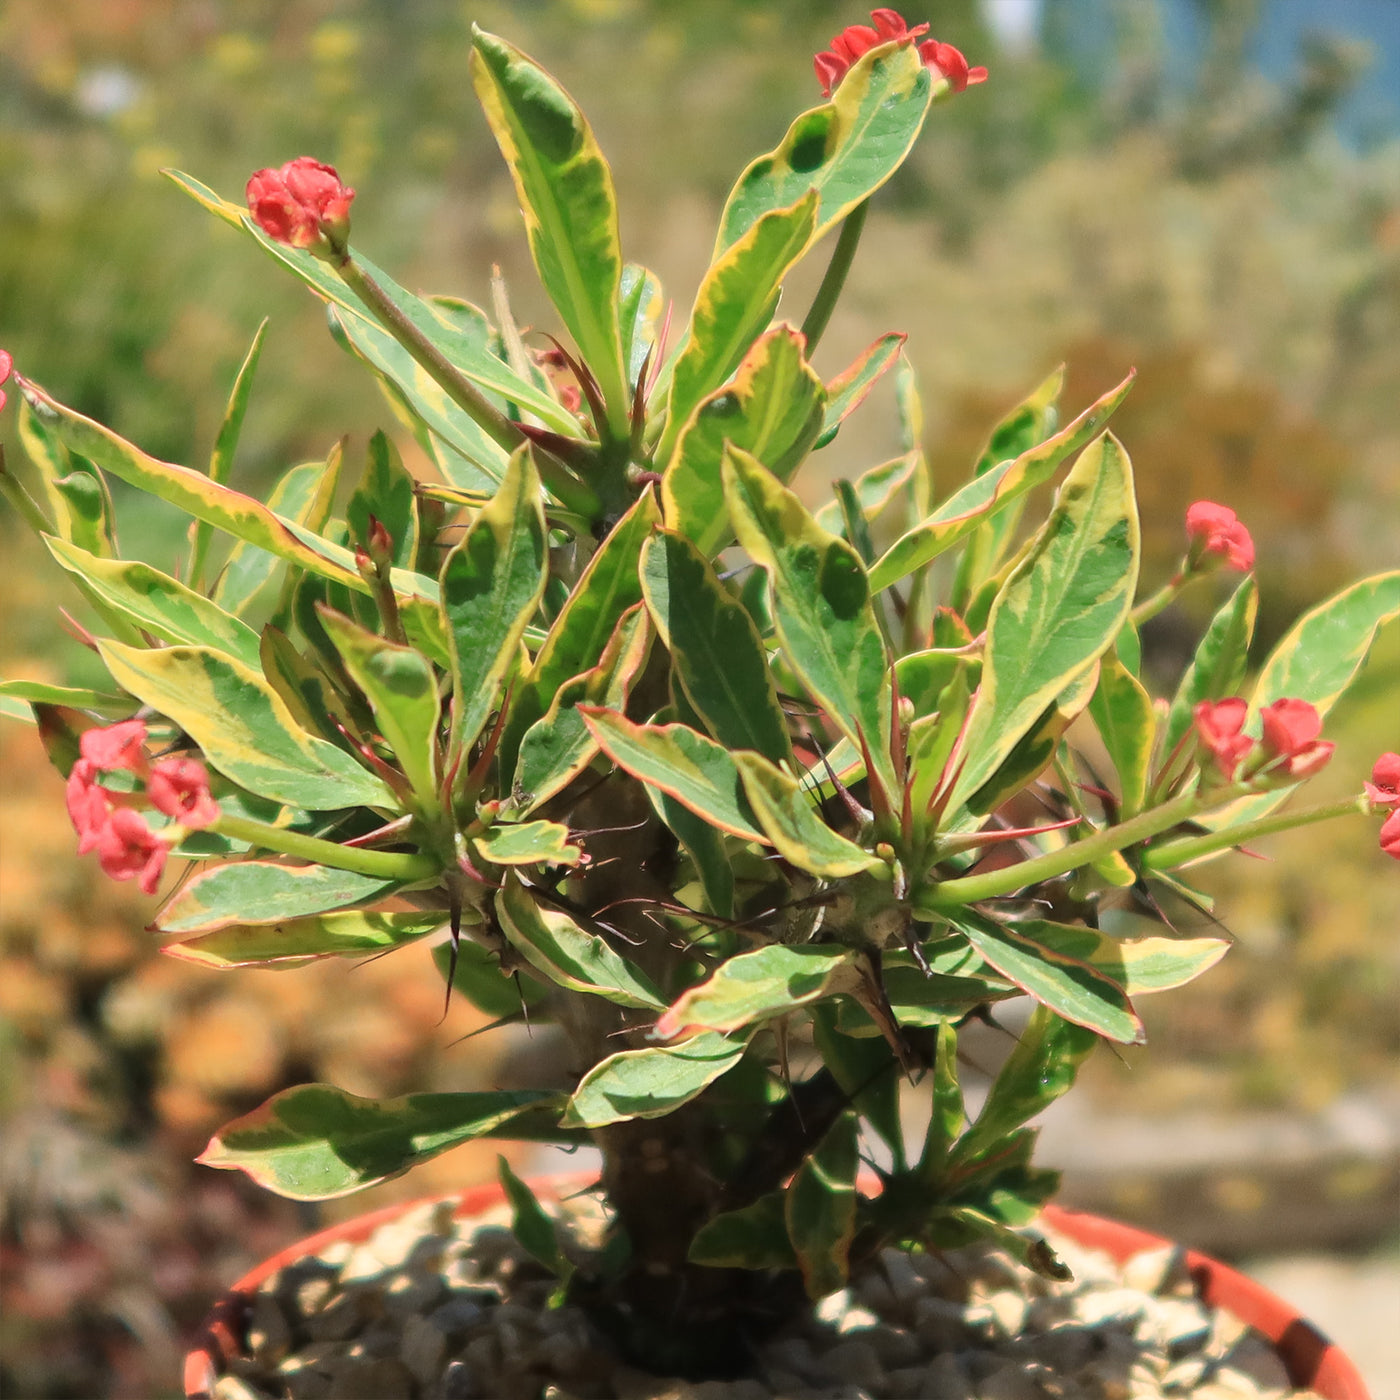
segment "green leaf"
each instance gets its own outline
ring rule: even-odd
[[[854,744],[866,740],[888,794],[898,788],[889,759],[888,659],[861,559],[849,543],[821,529],[798,499],[755,459],[730,445],[723,462],[725,496],[739,541],[755,562],[768,571],[773,589],[773,621],[783,644],[783,656],[829,719]]]
[[[716,247],[717,254],[731,246],[767,211],[790,206],[810,189],[816,189],[821,200],[813,241],[881,186],[904,161],[921,128],[936,85],[912,44],[878,45],[861,57],[844,78],[830,102],[799,115],[776,150],[753,161],[741,175],[725,206]]]
[[[318,609],[321,620],[349,674],[369,701],[381,734],[399,761],[422,809],[435,810],[438,805],[437,732],[441,713],[435,668],[415,649],[384,640],[329,608]]]
[[[1080,1066],[1097,1042],[1091,1030],[1065,1020],[1043,1005],[1036,1008],[994,1083],[975,1122],[953,1148],[953,1163],[966,1164],[993,1147],[1071,1088]]]
[[[58,403],[29,381],[22,390],[39,420],[52,427],[74,451],[82,453],[106,471],[133,486],[274,555],[288,560],[312,573],[341,583],[357,592],[368,593],[368,585],[358,576],[352,552],[281,516],[254,499],[208,479],[201,473],[148,456],[98,423]],[[436,602],[437,590],[433,580],[404,570],[394,570],[393,585],[398,592]]]
[[[25,707],[23,715],[17,712],[12,716],[29,721],[33,717],[27,708],[28,703],[37,702],[85,710],[89,709],[129,714],[133,704],[128,696],[88,689],[53,685],[42,682],[17,679],[0,682],[0,698],[22,702]]]
[[[986,962],[1037,1000],[1066,1019],[1121,1043],[1138,1044],[1144,1040],[1143,1027],[1123,989],[1094,965],[1040,942],[1020,924],[1004,924],[966,908],[947,911],[947,920],[965,936]]]
[[[1163,755],[1170,755],[1192,725],[1194,708],[1197,703],[1238,694],[1246,673],[1247,659],[1258,609],[1258,587],[1254,574],[1249,574],[1215,615],[1204,634],[1172,700],[1162,744]]]
[[[857,955],[854,949],[831,945],[792,946],[775,944],[736,956],[721,964],[708,980],[684,992],[657,1022],[656,1035],[667,1040],[687,1032],[707,1031],[730,1032],[786,1014],[834,991],[854,979],[850,969]]]
[[[754,752],[739,752],[734,754],[749,802],[769,840],[787,860],[810,873],[829,878],[840,878],[868,870],[886,870],[880,858],[826,826],[814,805],[814,793]]]
[[[706,1031],[676,1046],[642,1048],[613,1054],[585,1073],[560,1122],[565,1126],[593,1128],[616,1122],[664,1116],[697,1096],[743,1057],[748,1040]]]
[[[581,111],[554,79],[518,48],[475,28],[470,68],[476,92],[514,180],[532,253],[541,281],[603,392],[613,437],[627,438],[630,403],[623,361],[618,305],[622,267],[612,174]]]
[[[656,454],[656,461],[669,463],[676,443],[699,403],[727,380],[772,318],[783,279],[811,242],[817,215],[817,197],[810,191],[789,206],[764,213],[709,267],[698,291],[686,336],[672,370],[667,425]]]
[[[693,1238],[687,1257],[693,1263],[716,1268],[740,1268],[756,1270],[796,1268],[798,1262],[787,1228],[784,1191],[769,1192],[748,1206],[718,1214],[702,1225]]]
[[[299,967],[309,962],[334,956],[372,956],[402,946],[442,927],[446,918],[440,910],[387,913],[358,910],[343,911],[301,918],[288,918],[268,923],[235,923],[165,944],[160,951],[177,959],[219,969],[254,966],[277,969]]]
[[[280,580],[286,571],[283,559],[256,545],[239,541],[234,545],[216,579],[212,594],[213,600],[226,611],[242,616],[252,613],[269,595],[275,600],[281,589]],[[268,507],[283,518],[313,529],[324,523],[323,510],[336,488],[342,457],[338,444],[326,462],[308,462],[290,468],[281,474],[268,497]],[[201,520],[196,528],[207,530],[213,528]]]
[[[657,324],[663,308],[662,286],[654,274],[637,264],[628,263],[623,265],[619,295],[619,318],[623,342],[623,355],[629,385],[635,387],[648,360],[648,352],[657,353],[656,338]]]
[[[707,559],[683,536],[667,531],[652,535],[642,548],[641,577],[644,598],[658,632],[669,651],[687,698],[720,743],[731,749],[752,749],[778,761],[791,757],[790,741],[763,645],[749,614],[720,582]]]
[[[650,651],[651,633],[644,605],[638,602],[621,617],[598,664],[559,688],[545,715],[527,730],[521,742],[512,789],[513,815],[523,816],[555,795],[587,767],[599,750],[586,724],[581,706],[595,704],[620,709],[626,704],[633,682],[641,674]]]
[[[592,557],[552,625],[529,670],[519,680],[500,747],[502,772],[513,772],[521,739],[526,730],[549,711],[564,684],[597,666],[623,615],[643,600],[638,565],[642,546],[661,516],[654,492],[647,490],[614,527]]]
[[[531,964],[552,981],[571,990],[593,994],[623,1006],[661,1010],[665,1003],[647,978],[614,951],[600,934],[589,933],[562,911],[542,909],[518,879],[511,875],[495,902],[505,936]]]
[[[199,872],[175,892],[157,914],[153,925],[162,932],[182,934],[200,933],[254,924],[277,925],[366,901],[392,892],[400,882],[317,865],[296,866],[254,859],[224,864]]]
[[[1189,938],[1154,936],[1121,939],[1092,928],[1033,919],[1020,922],[1016,927],[1029,938],[1050,949],[1096,967],[1131,996],[1180,987],[1216,965],[1232,945],[1228,939],[1208,937]]]
[[[869,469],[851,483],[866,523],[872,523],[911,479],[920,466],[922,455],[919,451],[913,451]],[[833,533],[839,533],[843,526],[843,513],[839,501],[830,501],[816,512],[815,518],[819,526]]]
[[[721,468],[726,441],[751,453],[782,481],[789,478],[812,444],[821,421],[824,392],[819,378],[804,358],[804,338],[786,326],[777,327],[757,339],[745,355],[733,380],[700,401],[684,426],[662,481],[662,497],[668,526],[692,540],[707,558],[733,537],[724,502]]]
[[[888,1043],[881,1037],[853,1036],[840,1030],[838,1005],[833,1001],[815,1003],[811,1008],[813,1043],[822,1060],[854,1107],[890,1148],[896,1170],[906,1166],[904,1136],[899,1112],[900,1068]]]
[[[723,833],[670,795],[650,787],[646,790],[654,809],[677,838],[689,857],[701,884],[710,911],[723,919],[733,919],[735,880]]]
[[[1000,592],[989,619],[981,687],[968,721],[963,765],[948,804],[952,811],[987,780],[1050,703],[1109,648],[1129,616],[1138,571],[1139,530],[1128,454],[1107,434],[1083,453],[1062,486],[1050,516]]]
[[[1250,698],[1250,730],[1258,732],[1258,710],[1281,698],[1297,698],[1310,702],[1324,718],[1362,669],[1379,628],[1400,618],[1400,570],[1393,570],[1359,581],[1305,613],[1277,644],[1262,667]],[[1196,819],[1211,831],[1262,817],[1288,798],[1289,788],[1241,800],[1217,812],[1203,814]]]
[[[453,691],[452,755],[455,759],[475,741],[492,711],[502,703],[501,685],[517,658],[521,640],[543,597],[548,553],[547,532],[533,454],[527,445],[514,454],[498,491],[477,515],[463,539],[444,560],[440,583],[443,613],[446,619],[452,655]]]
[[[298,1200],[322,1200],[347,1195],[392,1177],[462,1142],[501,1135],[515,1117],[529,1110],[550,1105],[558,1096],[542,1091],[413,1094],[382,1100],[361,1098],[326,1084],[309,1084],[282,1091],[257,1109],[223,1127],[197,1160],[205,1166],[242,1170],[258,1183],[282,1196]]]
[[[394,808],[395,802],[383,783],[342,750],[299,729],[284,702],[259,672],[207,647],[180,646],[150,651],[109,642],[99,644],[100,654],[117,684],[178,724],[197,742],[208,762],[235,783],[256,794],[309,810],[331,810],[361,805]]]
[[[876,383],[898,358],[907,339],[907,334],[890,332],[883,335],[858,356],[852,364],[826,386],[826,409],[820,433],[813,447],[821,448],[834,439],[843,421],[860,406]]]
[[[371,517],[379,521],[393,542],[393,563],[404,568],[413,568],[418,553],[419,524],[415,478],[405,467],[393,442],[381,431],[376,431],[369,440],[364,473],[346,508],[346,518],[353,538],[366,545],[369,538]]]
[[[841,1114],[815,1151],[806,1157],[787,1188],[784,1205],[788,1233],[800,1265],[808,1297],[817,1300],[845,1286],[848,1274],[848,1257],[856,1226],[856,1177],[859,1164],[857,1115],[849,1109]]]
[[[685,725],[640,726],[614,711],[587,706],[580,710],[590,733],[610,759],[635,777],[681,803],[687,809],[721,829],[749,840],[767,843],[748,804],[734,758],[726,748]]]
[[[937,1184],[943,1180],[952,1149],[962,1132],[966,1119],[965,1103],[958,1075],[957,1052],[957,1030],[953,1024],[945,1023],[938,1026],[934,1058],[931,1114],[917,1171],[923,1180]]]
[[[506,1198],[512,1209],[512,1234],[521,1247],[566,1285],[576,1268],[563,1252],[556,1223],[545,1211],[529,1186],[515,1175],[504,1156],[498,1156],[498,1177]]]
[[[1065,459],[1082,449],[1097,434],[1128,393],[1135,376],[1129,375],[1121,384],[1094,403],[1065,428],[1012,460],[985,471],[943,503],[930,517],[916,525],[892,545],[870,570],[870,589],[876,594],[923,566],[1033,487],[1049,479]]]
[[[1053,432],[1056,421],[1056,405],[1064,384],[1064,369],[1061,365],[995,426],[974,468],[974,477],[980,477],[1007,460],[1014,459],[1038,445]],[[977,529],[962,555],[951,595],[952,606],[963,611],[977,589],[999,565],[1006,547],[1016,531],[1027,497],[1023,494],[1008,508],[999,511]]]
[[[1029,786],[1050,764],[1062,738],[1073,722],[1089,704],[1098,684],[1099,666],[1096,662],[1077,677],[1033,722],[986,782],[966,799],[967,810],[978,815],[993,811]]]
[[[1121,800],[1121,818],[1126,820],[1140,812],[1145,804],[1157,723],[1152,697],[1140,682],[1110,649],[1102,658],[1097,686],[1088,708],[1118,774]]]
[[[551,821],[534,821],[526,823],[499,825],[472,841],[473,848],[489,863],[502,866],[539,864],[576,865],[582,856],[579,848],[569,844],[569,827]]]
[[[329,329],[336,342],[375,372],[386,398],[411,429],[419,424],[447,451],[435,454],[449,483],[467,490],[490,490],[500,479],[508,459],[508,454],[390,332],[369,316],[331,305],[327,311]],[[409,317],[433,341],[443,337],[444,326],[434,321],[431,306],[420,302]],[[391,300],[400,301],[397,288],[387,289]]]
[[[211,480],[222,483],[229,479],[241,432],[269,320],[264,318],[255,333],[253,340],[236,376],[210,458],[208,473]],[[197,522],[192,536],[191,559],[188,576],[195,589],[202,588],[204,565],[212,538],[212,527],[204,522]]]
[[[53,422],[39,411],[26,393],[21,399],[18,416],[20,440],[39,477],[52,528],[61,538],[103,558],[113,558],[117,552],[113,535],[113,510],[107,485],[91,461],[69,449]]]

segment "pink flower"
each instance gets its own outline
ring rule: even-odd
[[[1213,756],[1221,776],[1232,779],[1240,762],[1253,746],[1253,740],[1241,732],[1248,709],[1247,702],[1236,696],[1218,701],[1201,701],[1193,710],[1195,728],[1200,742]]]
[[[1186,515],[1186,528],[1194,554],[1207,554],[1222,557],[1228,567],[1245,572],[1253,568],[1255,556],[1254,544],[1248,530],[1230,508],[1207,501],[1198,501],[1189,506]]]
[[[928,24],[920,24],[911,29],[899,13],[890,8],[879,8],[871,11],[873,26],[859,25],[849,26],[833,39],[828,50],[817,54],[814,59],[814,68],[824,95],[828,97],[857,60],[876,45],[897,41],[912,42],[928,31]],[[969,69],[966,59],[954,46],[929,40],[919,46],[918,52],[925,65],[949,81],[953,91],[963,91],[968,85],[985,81],[988,75],[986,68]]]
[[[1390,814],[1382,825],[1379,836],[1380,849],[1386,854],[1400,861],[1400,808]]]
[[[1366,794],[1374,808],[1393,808],[1400,804],[1400,753],[1386,752],[1377,759],[1372,771],[1371,780],[1364,784]]]
[[[286,163],[277,170],[261,169],[249,179],[246,189],[247,204],[256,224],[274,240],[300,248],[312,249],[321,243],[332,251],[343,251],[349,230],[349,208],[356,192],[344,186],[334,168],[304,156]]]
[[[1280,768],[1290,776],[1300,778],[1310,776],[1326,765],[1336,745],[1318,739],[1321,729],[1321,717],[1313,705],[1301,699],[1283,698],[1265,707],[1260,712],[1265,752],[1272,761],[1283,760]]]
[[[100,769],[109,770],[125,769],[140,775],[146,771],[147,763],[143,750],[147,735],[146,725],[137,718],[102,727],[97,727],[84,731],[80,737],[81,756]]]
[[[0,384],[4,383],[9,379],[13,366],[13,359],[9,352],[0,348]],[[0,409],[3,409],[7,401],[7,395],[0,389]]]
[[[102,869],[110,877],[119,880],[138,879],[141,890],[148,895],[153,894],[163,872],[169,851],[168,846],[153,832],[139,813],[129,808],[116,808],[99,837],[97,848]]]
[[[153,806],[188,829],[199,829],[211,825],[220,815],[219,809],[210,792],[208,772],[201,762],[188,758],[168,758],[154,765],[147,783],[147,794]]]
[[[107,825],[112,806],[109,793],[95,781],[98,765],[89,759],[80,757],[74,764],[67,781],[66,802],[68,813],[79,838],[78,853],[83,854],[96,848]]]
[[[964,55],[953,45],[933,40],[929,40],[919,45],[918,52],[925,65],[946,79],[954,92],[962,92],[970,85],[975,85],[987,81],[988,71],[984,65],[970,68]]]

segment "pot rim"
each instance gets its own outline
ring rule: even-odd
[[[1350,1358],[1287,1302],[1251,1278],[1201,1252],[1187,1248],[1184,1261],[1206,1306],[1227,1312],[1265,1336],[1274,1345],[1294,1385],[1310,1387],[1327,1400],[1371,1400],[1369,1390]],[[501,1205],[506,1200],[499,1182],[489,1181],[462,1190],[392,1204],[326,1228],[292,1244],[259,1263],[236,1282],[214,1304],[184,1362],[183,1380],[187,1400],[210,1400],[219,1361],[240,1352],[251,1299],[262,1283],[292,1262],[338,1242],[362,1243],[380,1226],[408,1212],[439,1201],[454,1200],[453,1218],[462,1219]],[[1100,1216],[1049,1203],[1041,1213],[1047,1224],[1080,1244],[1103,1251],[1120,1262],[1142,1251],[1177,1245],[1164,1237]],[[565,1191],[592,1183],[593,1173],[556,1173],[528,1180],[531,1189],[546,1198],[557,1198]]]

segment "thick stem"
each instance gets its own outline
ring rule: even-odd
[[[440,863],[427,854],[383,852],[360,849],[290,831],[251,819],[223,813],[210,829],[234,840],[246,841],[256,847],[368,876],[410,881],[428,878],[442,869]]]
[[[843,222],[837,242],[820,286],[801,329],[806,342],[806,356],[810,359],[828,324],[829,320],[842,291],[859,243],[871,201],[867,198],[855,207]]]

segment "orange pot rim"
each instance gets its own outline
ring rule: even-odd
[[[1244,1274],[1200,1252],[1187,1249],[1184,1261],[1206,1306],[1228,1312],[1266,1337],[1275,1346],[1294,1386],[1312,1387],[1325,1400],[1371,1400],[1367,1386],[1349,1357],[1287,1302]],[[290,1264],[338,1242],[362,1243],[380,1226],[434,1201],[455,1200],[454,1219],[468,1218],[503,1204],[505,1195],[497,1182],[488,1182],[453,1193],[394,1204],[326,1228],[270,1256],[244,1275],[215,1303],[184,1363],[184,1384],[187,1400],[209,1400],[220,1362],[241,1354],[251,1299],[262,1283]],[[1041,1214],[1047,1225],[1084,1246],[1100,1250],[1120,1262],[1146,1250],[1170,1246],[1170,1240],[1104,1217],[1049,1204]],[[565,1173],[529,1181],[534,1192],[550,1199],[590,1183],[592,1176],[582,1173]]]

